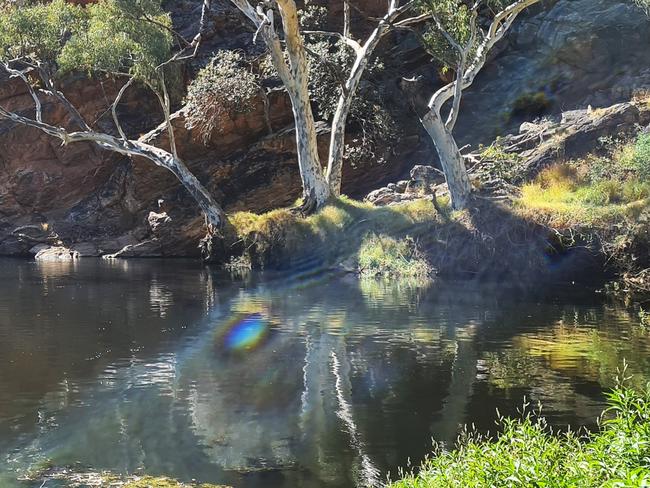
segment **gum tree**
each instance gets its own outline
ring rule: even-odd
[[[380,40],[396,25],[410,25],[427,16],[399,19],[415,5],[415,1],[408,1],[399,7],[400,0],[389,0],[386,14],[379,20],[370,35],[363,41],[356,41],[351,35],[350,2],[344,1],[343,32],[313,31],[302,32],[299,13],[294,0],[269,0],[260,2],[255,9],[248,0],[230,0],[233,4],[243,12],[256,28],[254,39],[261,38],[268,48],[273,65],[291,100],[295,122],[298,159],[303,185],[303,200],[302,211],[308,213],[322,206],[329,198],[340,194],[341,176],[345,144],[345,131],[347,119],[361,79]],[[317,150],[317,139],[309,85],[309,68],[308,55],[315,55],[305,44],[304,34],[335,38],[354,51],[355,60],[349,72],[343,73],[336,111],[333,116],[328,164],[324,172]],[[276,13],[279,13],[281,28],[276,23]]]
[[[209,192],[192,173],[178,155],[174,133],[170,118],[170,98],[166,80],[173,72],[174,63],[195,55],[202,37],[209,0],[204,0],[200,20],[197,18],[197,34],[191,41],[179,40],[180,48],[173,49],[175,38],[179,37],[172,29],[170,16],[162,10],[160,0],[103,0],[85,7],[75,6],[63,0],[55,0],[50,3],[30,3],[20,7],[13,3],[0,6],[0,66],[11,78],[23,81],[33,101],[33,113],[10,111],[0,105],[0,117],[22,125],[32,127],[61,140],[63,145],[79,142],[91,142],[104,149],[133,157],[143,157],[171,172],[193,197],[205,215],[208,234],[203,243],[209,245],[212,238],[224,224],[225,214]],[[95,76],[105,76],[126,80],[109,108],[115,125],[115,134],[98,130],[91,125],[58,87],[59,81],[68,73],[82,71]],[[150,87],[160,103],[169,140],[169,150],[151,145],[145,135],[138,139],[128,138],[119,120],[117,108],[127,89],[136,83]],[[58,127],[48,123],[42,109],[44,101],[56,101],[67,111],[75,127]]]
[[[650,0],[633,0],[635,4],[636,5],[640,8],[644,10],[644,12],[648,15],[650,15]]]
[[[469,2],[465,0],[418,0],[421,11],[431,16],[431,22],[422,38],[431,55],[455,72],[455,79],[435,92],[429,99],[426,112],[419,118],[433,142],[439,156],[451,197],[451,201],[453,209],[462,209],[467,207],[471,193],[471,186],[463,158],[453,135],[453,130],[456,123],[464,90],[471,86],[486,62],[488,54],[492,49],[505,35],[521,12],[541,0],[492,0]],[[486,29],[481,26],[484,20],[488,23]],[[443,108],[448,112],[443,116]]]

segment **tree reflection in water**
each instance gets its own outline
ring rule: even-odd
[[[42,266],[19,262],[0,267],[0,282],[6,285],[0,297],[0,455],[0,471],[19,472],[47,459],[57,465],[79,464],[122,472],[139,472],[254,487],[345,487],[373,485],[411,460],[415,464],[430,450],[432,438],[450,444],[463,423],[474,423],[482,430],[493,429],[496,408],[513,415],[525,396],[542,403],[554,424],[590,425],[602,406],[602,388],[609,386],[617,368],[626,357],[640,380],[650,371],[649,336],[637,327],[634,317],[587,294],[563,293],[563,297],[516,295],[510,289],[442,283],[428,287],[396,285],[323,275],[307,280],[252,276],[249,283],[234,282],[201,266],[139,261],[107,263],[82,261],[72,266]]]

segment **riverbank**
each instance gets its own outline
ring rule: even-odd
[[[628,388],[617,388],[608,395],[608,407],[602,414],[600,429],[595,433],[564,431],[553,431],[539,412],[527,410],[521,419],[500,418],[498,423],[501,433],[494,438],[469,431],[461,435],[455,450],[450,451],[439,448],[417,471],[390,485],[390,488],[458,487],[463,486],[486,487],[533,487],[546,486],[558,488],[567,487],[645,487],[650,480],[650,464],[648,460],[650,440],[650,396],[647,390],[636,390]]]
[[[540,283],[580,282],[598,285],[605,281],[614,282],[614,289],[650,293],[650,136],[637,128],[650,116],[650,104],[646,100],[593,111],[584,110],[565,114],[560,122],[522,125],[521,134],[502,139],[467,157],[476,197],[465,211],[451,211],[441,175],[432,167],[416,166],[408,179],[374,191],[362,202],[342,197],[306,219],[285,208],[260,215],[244,212],[232,214],[224,251],[228,267],[300,269],[341,267],[364,275],[436,277]]]

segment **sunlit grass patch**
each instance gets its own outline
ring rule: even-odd
[[[424,199],[388,207],[378,207],[366,202],[355,201],[346,197],[342,197],[333,201],[316,213],[304,218],[286,209],[276,210],[260,215],[247,212],[239,212],[230,216],[234,242],[244,248],[243,252],[251,254],[251,260],[257,267],[290,265],[290,261],[309,255],[314,256],[326,263],[340,262],[348,257],[357,255],[363,240],[370,233],[381,234],[396,238],[402,238],[408,235],[416,236],[426,228],[440,223],[449,216],[439,214],[431,201]],[[446,211],[446,202],[440,202],[439,207]]]
[[[358,262],[361,275],[368,277],[394,277],[421,280],[429,278],[433,273],[433,269],[422,252],[418,249],[417,242],[412,238],[407,236],[401,239],[397,239],[384,235],[377,235],[371,234],[364,239],[359,250]]]
[[[462,487],[490,488],[511,487],[551,487],[555,488],[584,487],[637,487],[648,486],[650,482],[650,394],[647,389],[638,391],[620,386],[608,395],[608,409],[604,412],[600,430],[592,434],[579,434],[570,431],[554,432],[543,417],[529,411],[519,419],[499,418],[501,434],[492,439],[470,430],[461,435],[455,450],[436,449],[431,457],[423,463],[418,473],[407,475],[401,480],[391,484],[389,488],[433,488]]]
[[[622,180],[616,179],[602,179],[594,181],[580,175],[578,167],[567,164],[560,164],[544,170],[534,182],[523,186],[521,198],[516,202],[516,209],[525,216],[532,218],[542,218],[550,225],[556,227],[583,226],[595,226],[619,223],[636,216],[643,209],[648,207],[650,195],[650,183],[634,178]]]

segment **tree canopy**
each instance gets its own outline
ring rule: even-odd
[[[49,3],[31,3],[22,7],[6,5],[0,18],[0,60],[7,61],[18,59],[37,65],[48,65],[53,72],[85,71],[90,73],[103,72],[130,74],[141,80],[151,82],[155,77],[156,68],[169,58],[172,44],[171,21],[169,14],[162,9],[160,0],[106,0],[83,7],[68,3],[64,0],[54,0]]]

